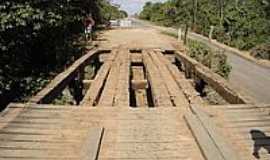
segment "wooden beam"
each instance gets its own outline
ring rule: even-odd
[[[131,83],[133,91],[134,90],[143,89],[147,89],[148,87],[148,81],[146,80],[132,80]]]
[[[143,61],[146,69],[147,75],[147,79],[148,79],[151,86],[152,96],[153,94],[153,99],[155,106],[169,107],[173,106],[173,105],[170,98],[169,92],[164,82],[160,77],[161,77],[159,70],[152,60],[149,54],[149,52],[145,51],[143,51]]]
[[[212,140],[212,139],[201,123],[195,115],[191,113],[186,113],[184,117],[192,133],[196,140],[202,153],[206,159],[207,160],[224,160],[223,156],[220,153],[218,149]]]
[[[182,91],[177,84],[172,75],[168,69],[166,63],[166,61],[168,61],[160,51],[155,51],[157,52],[151,52],[150,55],[154,63],[158,69],[160,73],[160,79],[162,79],[169,93],[171,101],[173,101],[174,105],[177,106],[184,107],[188,107],[189,104],[186,97],[185,96]],[[173,64],[168,64],[171,65]]]
[[[121,57],[120,53],[123,54],[121,53],[123,52],[119,52],[116,57],[114,61],[112,62],[110,71],[109,73],[105,84],[98,103],[98,106],[101,106],[112,107],[114,103],[114,99],[117,91],[117,86],[119,78],[119,74],[120,66],[119,57]]]
[[[120,63],[119,74],[118,79],[117,90],[114,101],[113,105],[115,106],[119,106],[123,107],[129,106],[130,102],[130,94],[129,90],[130,80],[130,54],[128,50],[126,49],[122,49],[120,55],[119,60],[116,60]]]
[[[81,68],[85,67],[91,58],[99,52],[101,51],[97,49],[93,49],[95,50],[90,51],[86,54],[73,63],[68,69],[61,73],[52,80],[44,89],[39,92],[33,97],[28,101],[31,103],[49,103],[54,100],[57,95],[62,92],[69,83],[76,75],[79,72]]]
[[[130,57],[131,55],[131,62],[136,63],[142,63],[142,54],[140,53],[131,53]]]
[[[85,88],[87,88],[88,89],[93,82],[95,80],[83,80],[84,89]]]
[[[110,57],[108,61],[102,65],[97,74],[89,89],[87,91],[81,103],[82,106],[95,106],[98,102],[98,100],[101,94],[103,88],[107,80],[108,75],[111,69],[112,64],[116,57],[118,53],[118,51],[113,51],[110,55]]]
[[[176,57],[183,65],[184,63],[186,75],[190,78],[194,78],[194,75],[196,79],[197,78],[201,79],[205,82],[210,86],[218,93],[228,102],[234,104],[253,104],[254,100],[250,97],[246,95],[239,94],[236,89],[231,86],[226,80],[219,75],[215,73],[205,66],[188,56],[180,52],[175,52]]]

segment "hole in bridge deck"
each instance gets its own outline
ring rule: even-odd
[[[130,53],[134,53],[141,54],[142,53],[142,49],[130,49],[130,51],[129,49]]]
[[[84,68],[82,68],[74,78],[70,81],[62,92],[57,95],[55,99],[51,102],[52,104],[65,105],[67,104],[72,105],[79,105],[82,100],[84,97],[87,91],[90,87],[95,78],[105,61],[100,60],[100,55],[106,54],[110,55],[108,54],[112,51],[108,50],[105,50],[100,52],[91,59]]]
[[[146,73],[144,64],[141,62],[136,61],[131,63],[130,86],[130,106],[133,107],[152,107],[154,106],[153,103],[152,95],[150,86],[147,79],[146,78]]]

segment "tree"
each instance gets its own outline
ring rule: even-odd
[[[251,0],[247,1],[241,0],[199,0],[170,0],[163,3],[147,3],[144,7],[140,15],[140,18],[152,21],[167,26],[179,27],[188,25],[196,32],[206,35],[208,34],[211,26],[215,26],[215,30],[212,36],[222,42],[237,48],[248,50],[264,43],[269,43],[270,35],[270,0]]]
[[[74,42],[78,41],[81,33],[83,33],[83,26],[82,21],[87,14],[91,13],[98,24],[106,21],[106,14],[103,12],[104,8],[114,8],[107,0],[30,0],[26,1],[18,0],[2,0],[0,3],[0,102],[4,103],[0,105],[1,107],[11,100],[20,99],[37,91],[40,87],[46,83],[52,72],[58,72],[60,71],[73,60],[79,57],[82,52]],[[124,14],[116,8],[113,10],[108,10],[108,12],[113,12],[116,14]]]

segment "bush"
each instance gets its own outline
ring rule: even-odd
[[[193,58],[199,62],[206,66],[212,70],[216,73],[227,79],[228,78],[232,68],[228,63],[227,60],[227,56],[221,51],[215,51],[215,52],[207,46],[202,43],[196,41],[190,40],[188,42],[188,48],[189,48],[188,52],[189,56]]]

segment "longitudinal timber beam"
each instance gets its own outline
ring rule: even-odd
[[[83,56],[77,60],[66,70],[55,77],[44,89],[39,92],[33,97],[28,101],[31,103],[50,103],[58,94],[62,92],[72,79],[74,79],[74,78],[78,72],[86,66],[91,58],[99,53],[102,50],[97,49],[93,49]]]

